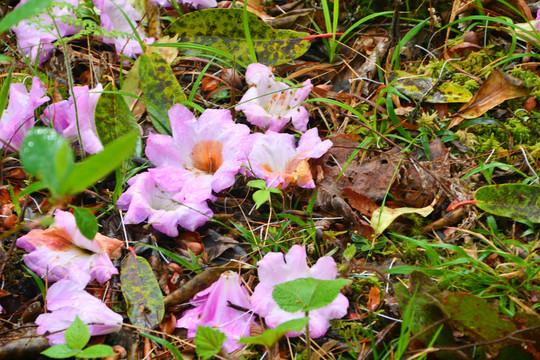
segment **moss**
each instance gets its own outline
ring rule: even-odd
[[[525,86],[529,88],[530,96],[534,96],[535,100],[540,100],[540,76],[533,72],[529,70],[525,70],[520,67],[515,67],[507,72],[510,74],[521,80]]]

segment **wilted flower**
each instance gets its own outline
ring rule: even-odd
[[[25,264],[32,270],[42,277],[48,274],[48,281],[53,282],[63,279],[69,276],[71,280],[84,285],[95,279],[102,283],[108,281],[112,275],[119,272],[112,263],[109,257],[117,257],[122,241],[106,237],[98,233],[93,240],[88,239],[81,234],[76,225],[75,217],[71,213],[60,210],[56,210],[53,224],[47,230],[33,230],[17,240],[16,245],[25,249],[29,254],[23,256]]]
[[[135,176],[128,181],[130,187],[117,201],[118,209],[127,210],[124,220],[126,224],[137,224],[145,220],[157,230],[169,236],[174,237],[178,235],[178,225],[188,230],[193,231],[208,221],[213,215],[205,200],[195,202],[191,202],[179,191],[183,184],[183,178],[174,176],[176,169],[164,166]]]
[[[53,14],[55,18],[54,22],[48,12],[44,12],[29,20],[23,20],[17,25],[12,28],[17,37],[18,44],[25,54],[29,55],[31,62],[34,63],[39,53],[39,65],[52,55],[54,47],[53,43],[58,39],[58,35],[62,37],[76,33],[78,29],[76,26],[68,24],[64,18],[75,20],[76,18],[72,9],[78,6],[78,0],[63,0],[63,2],[70,4],[72,8],[67,6],[59,5],[54,7],[50,10],[50,14]],[[21,0],[16,8],[17,8],[30,0]],[[56,21],[58,28],[58,32],[55,26]]]
[[[248,66],[246,73],[246,81],[250,86],[249,90],[246,92],[235,109],[243,111],[250,123],[264,129],[275,131],[279,131],[291,120],[294,127],[301,131],[306,131],[309,118],[309,113],[300,103],[306,99],[310,92],[312,87],[310,80],[306,81],[297,88],[291,88],[291,86],[283,82],[276,81],[270,69],[264,65],[256,63]]]
[[[85,286],[77,282],[74,282],[69,279],[63,279],[50,286],[47,292],[46,300],[47,310],[52,312],[38,316],[35,322],[38,325],[37,334],[43,334],[47,332],[53,333],[48,336],[50,345],[65,344],[65,330],[74,322],[76,315],[83,323],[87,324],[91,335],[102,335],[119,331],[121,329],[123,319],[121,315],[114,312],[98,299],[85,291],[84,290]]]
[[[64,100],[50,105],[44,112],[44,121],[53,125],[55,130],[64,136],[67,140],[77,139],[80,131],[80,134],[85,152],[93,154],[103,150],[103,146],[97,133],[94,116],[96,105],[103,89],[103,85],[99,84],[91,91],[88,86],[77,86],[72,89],[75,97],[77,108],[74,103],[73,94],[68,100]]]
[[[323,141],[319,138],[317,129],[313,128],[304,133],[301,137],[297,149],[295,146],[296,141],[293,135],[268,131],[264,134],[259,133],[252,135],[253,139],[253,145],[251,153],[248,157],[248,161],[254,174],[258,177],[266,180],[267,187],[278,187],[285,188],[291,183],[297,183],[300,187],[311,188],[315,187],[308,162],[308,158],[318,158],[328,151],[332,144],[330,140]]]
[[[36,77],[33,77],[32,86],[29,93],[23,83],[14,83],[10,85],[9,94],[9,105],[3,112],[0,121],[0,148],[6,147],[11,150],[15,150],[19,148],[26,132],[34,125],[34,111],[41,105],[49,100],[49,97],[45,96],[44,90],[40,80]]]
[[[177,104],[168,111],[172,130],[172,136],[155,134],[149,134],[146,149],[146,154],[149,160],[159,167],[166,166],[176,168],[175,177],[183,180],[182,191],[184,196],[194,203],[212,198],[212,190],[218,192],[233,185],[235,177],[250,150],[249,128],[244,125],[234,123],[230,111],[226,110],[205,110],[198,120],[185,106]]]
[[[296,279],[309,277],[322,280],[334,280],[337,275],[337,267],[333,258],[326,256],[319,259],[315,265],[309,268],[306,261],[306,252],[304,247],[295,244],[285,256],[279,252],[267,253],[257,264],[260,283],[257,285],[251,298],[252,310],[264,318],[266,323],[270,328],[274,328],[280,324],[293,319],[305,317],[305,315],[301,310],[293,313],[281,309],[271,296],[276,285]],[[329,320],[340,318],[346,315],[348,306],[348,300],[343,294],[339,294],[333,302],[326,306],[309,312],[309,328],[311,337],[316,338],[324,335],[330,326]],[[289,334],[297,337],[299,334]]]
[[[133,58],[143,52],[140,43],[135,39],[133,30],[126,16],[135,27],[137,27],[137,22],[141,20],[141,16],[133,6],[126,0],[114,0],[114,4],[112,0],[94,0],[95,7],[100,10],[101,26],[106,32],[115,31],[123,34],[115,34],[112,38],[104,37],[103,41],[108,44],[114,44],[118,54],[123,54],[128,57]],[[154,38],[144,38],[138,30],[139,36],[145,40],[149,44],[154,42]],[[123,11],[126,17],[122,12]]]
[[[215,328],[228,335],[222,348],[227,352],[231,352],[242,347],[242,345],[237,343],[240,337],[250,336],[250,325],[255,323],[253,315],[249,312],[240,310],[229,305],[235,305],[246,309],[250,309],[249,296],[245,288],[240,284],[238,274],[228,271],[219,276],[221,277],[204,291],[200,292],[191,300],[191,304],[197,308],[189,310],[184,313],[183,317],[178,320],[176,326],[188,329],[188,337],[194,338],[199,325]]]

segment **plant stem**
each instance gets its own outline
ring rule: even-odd
[[[307,347],[306,352],[307,356],[307,360],[310,360],[311,358],[311,347],[310,340],[309,325],[309,321],[308,319],[308,323],[306,326],[306,345]],[[306,317],[310,318],[309,317],[309,311],[306,311]]]

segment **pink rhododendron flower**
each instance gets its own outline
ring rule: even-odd
[[[309,130],[302,135],[297,148],[295,146],[296,141],[293,135],[268,131],[264,134],[259,133],[252,135],[253,139],[253,145],[251,153],[248,157],[248,161],[254,174],[258,177],[266,180],[267,187],[278,187],[285,188],[291,183],[297,183],[300,187],[309,188],[315,187],[308,162],[308,158],[318,158],[328,151],[332,144],[330,140],[323,141],[319,138],[317,128]]]
[[[75,319],[76,315],[83,323],[87,324],[91,335],[102,335],[119,331],[121,329],[123,319],[121,315],[116,313],[110,309],[103,303],[99,299],[84,291],[84,285],[67,279],[63,279],[50,286],[47,292],[46,300],[47,304],[47,310],[52,312],[38,316],[35,322],[38,326],[37,333],[42,334],[49,332],[53,333],[48,336],[50,345],[65,344],[65,331],[60,331],[67,329]]]
[[[185,0],[181,1],[178,1],[184,3],[189,4],[195,8],[196,9],[205,9],[215,7],[217,6],[217,1],[215,0]],[[172,0],[151,0],[155,3],[161,6],[165,6],[170,7],[170,1]]]
[[[93,240],[88,239],[81,234],[76,225],[75,217],[71,213],[60,210],[56,210],[53,224],[47,230],[33,230],[17,240],[16,245],[25,249],[29,254],[23,256],[25,264],[32,270],[42,277],[48,275],[48,281],[53,282],[60,280],[69,276],[71,280],[84,285],[95,279],[102,283],[108,281],[112,275],[119,273],[109,258],[119,256],[119,248],[123,243],[119,240],[109,238],[97,233]]]
[[[133,30],[125,16],[115,4],[119,6],[131,21],[134,26],[137,27],[137,22],[141,20],[141,16],[131,4],[126,0],[114,0],[114,4],[112,0],[94,0],[94,4],[101,12],[100,16],[101,20],[101,26],[106,32],[113,31],[124,33],[121,35],[116,34],[113,38],[104,37],[103,41],[108,44],[114,44],[118,54],[123,54],[128,57],[133,58],[143,52],[140,44],[135,38]],[[145,38],[138,29],[139,36],[145,40],[147,44],[153,44],[154,38]]]
[[[233,185],[235,177],[251,148],[249,135],[250,130],[247,126],[234,123],[230,111],[226,110],[205,110],[198,120],[185,106],[176,104],[168,112],[171,123],[172,136],[155,134],[150,134],[147,141],[146,154],[149,160],[159,167],[170,166],[170,178],[182,179],[182,195],[190,202],[199,202],[212,198],[212,191],[219,192]]]
[[[137,175],[128,181],[130,187],[117,201],[118,209],[127,210],[124,220],[126,224],[137,224],[145,220],[157,230],[169,236],[174,237],[178,235],[178,225],[192,232],[212,218],[213,213],[209,208],[205,200],[195,202],[191,202],[179,191],[182,185],[182,179],[168,176],[177,169],[166,167],[162,167]]]
[[[16,35],[19,46],[30,58],[31,62],[34,63],[39,53],[39,65],[50,57],[55,46],[53,44],[58,38],[58,34],[52,18],[46,11],[31,19],[22,21],[12,29]],[[76,18],[71,8],[59,5],[54,7],[50,10],[55,16],[56,23],[61,37],[74,34],[78,32],[78,28],[63,21],[61,17],[72,18],[74,21]],[[78,6],[78,0],[64,0],[62,1],[68,3],[74,7]],[[30,0],[21,0],[16,8],[29,1]]]
[[[228,271],[219,276],[221,277],[204,291],[198,293],[190,302],[197,308],[189,310],[184,313],[183,317],[178,320],[176,326],[188,329],[188,337],[194,338],[199,325],[215,328],[226,334],[227,338],[224,343],[223,348],[225,352],[231,352],[244,346],[237,343],[241,336],[245,337],[250,335],[250,325],[255,323],[253,314],[239,310],[230,306],[229,303],[241,307],[248,309],[250,308],[249,296],[245,288],[240,284],[238,274]]]
[[[302,311],[292,313],[281,309],[272,296],[275,285],[296,279],[309,277],[322,280],[334,280],[337,275],[337,267],[333,258],[326,256],[320,258],[315,265],[310,268],[307,264],[305,247],[294,245],[285,256],[279,252],[267,253],[257,264],[260,283],[256,287],[251,298],[252,310],[264,318],[266,323],[271,329],[284,322],[306,316]],[[311,337],[316,338],[324,335],[330,326],[329,320],[340,318],[346,315],[348,306],[348,300],[343,294],[339,294],[337,298],[329,305],[309,312],[309,328]],[[289,333],[288,336],[298,336],[298,333]]]
[[[84,150],[91,155],[104,149],[97,133],[94,116],[96,105],[103,89],[103,85],[99,84],[90,91],[88,86],[77,86],[72,89],[76,100],[77,108],[77,116],[72,94],[69,100],[64,100],[50,105],[44,112],[44,120],[48,123],[52,123],[56,131],[63,135],[67,140],[78,139],[77,119]]]
[[[250,86],[249,90],[246,92],[235,109],[243,111],[250,123],[264,129],[275,131],[279,131],[284,128],[287,123],[292,120],[293,127],[301,131],[306,131],[309,118],[309,113],[300,103],[306,99],[312,88],[310,80],[305,81],[300,87],[294,88],[283,82],[276,81],[270,69],[264,65],[256,63],[248,66],[246,73],[246,81]]]
[[[4,110],[0,119],[0,148],[7,146],[10,150],[16,150],[20,147],[23,137],[30,128],[34,126],[34,111],[41,105],[49,100],[49,97],[44,96],[45,93],[40,80],[36,77],[33,77],[32,86],[29,93],[23,83],[14,83],[10,85],[9,94],[9,104]]]

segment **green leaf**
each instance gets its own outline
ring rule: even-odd
[[[90,339],[90,333],[88,328],[86,324],[81,321],[77,314],[75,319],[71,325],[68,328],[65,333],[65,338],[66,342],[72,349],[79,350],[83,349]]]
[[[66,194],[62,192],[61,185],[64,181],[67,174],[74,168],[73,156],[66,140],[53,129],[36,127],[29,130],[24,139],[21,145],[20,158],[26,172],[41,179],[44,186],[48,187],[56,198]]]
[[[208,46],[226,53],[233,55],[241,61],[247,63],[251,63],[251,57],[249,47],[246,41],[246,36],[243,19],[243,9],[208,9],[185,14],[171,24],[166,31],[179,35],[179,41]],[[278,65],[287,63],[303,55],[309,48],[311,43],[307,40],[302,39],[309,34],[290,30],[277,30],[266,24],[251,12],[247,12],[247,22],[258,62],[267,65]],[[190,50],[184,50],[188,55],[199,54]]]
[[[276,285],[271,296],[283,310],[290,312],[295,312],[301,310],[306,312],[329,305],[338,295],[343,287],[350,284],[350,280],[343,279],[327,280],[323,280],[311,278],[300,278]]]
[[[170,123],[167,116],[168,110],[174,105],[186,101],[187,99],[171,68],[165,59],[160,55],[156,53],[144,54],[140,57],[139,71],[140,85],[145,98],[159,109],[159,111],[150,106],[146,107],[151,118],[152,122],[157,131],[163,134],[170,133]]]
[[[204,326],[198,326],[195,337],[194,342],[195,342],[197,355],[204,360],[208,359],[220,352],[224,342],[226,339],[226,335],[222,332],[216,329]]]
[[[0,20],[0,34],[4,32],[13,26],[17,25],[20,21],[26,19],[30,18],[39,13],[46,8],[51,4],[52,0],[30,0],[20,6],[16,9],[9,13]]]
[[[284,335],[289,332],[301,332],[305,328],[308,323],[309,318],[307,317],[302,318],[290,320],[279,325],[273,329],[268,329],[261,334],[256,336],[248,337],[243,337],[237,342],[243,344],[247,344],[262,345],[268,348],[270,348]]]
[[[506,335],[516,330],[516,326],[511,322],[502,318],[498,310],[490,305],[486,300],[472,294],[466,293],[448,293],[445,297],[442,303],[443,309],[450,319],[453,325],[467,336],[474,338],[478,343],[489,342],[502,338]],[[488,346],[496,349],[501,347],[503,343],[497,342]]]
[[[11,83],[13,66],[11,66],[8,74],[7,75],[0,91],[0,119],[2,118],[3,110],[4,112],[6,106],[9,92],[10,85]]]
[[[74,207],[74,214],[76,222],[77,228],[81,231],[82,235],[88,239],[93,240],[95,236],[99,229],[97,220],[93,213],[88,209],[81,207]]]
[[[354,259],[356,252],[356,246],[352,244],[348,244],[347,248],[346,249],[343,254],[344,259],[345,259],[349,262],[351,262],[353,258]]]
[[[66,344],[60,344],[51,347],[40,353],[50,358],[59,359],[69,358],[75,356],[81,352],[80,350],[73,349]]]
[[[136,332],[139,334],[150,339],[151,340],[161,345],[166,347],[176,359],[181,360],[183,360],[183,357],[178,348],[169,342],[161,338],[154,336],[153,335],[140,332]]]
[[[252,180],[247,183],[247,186],[263,190],[267,189],[266,188],[266,184],[265,180]]]
[[[398,70],[390,74],[390,79],[393,80],[392,86],[396,88],[401,93],[416,100],[422,100],[429,103],[466,103],[472,98],[472,94],[465,88],[457,84],[450,82],[439,82],[438,79],[423,75],[413,74]]]
[[[262,205],[270,200],[270,192],[267,190],[257,190],[253,195],[253,199],[255,202],[257,206],[256,207],[257,209]]]
[[[133,325],[145,328],[152,328],[161,322],[164,314],[164,303],[162,294],[159,286],[151,267],[147,261],[141,257],[137,257],[131,252],[122,265],[120,278],[122,285],[122,292],[126,301],[127,307],[127,314]]]
[[[83,350],[82,351],[81,353],[77,355],[77,358],[98,358],[103,357],[110,356],[114,355],[114,351],[111,346],[107,345],[99,344],[98,345],[94,345],[87,348]]]
[[[130,133],[132,131],[139,133],[139,127],[123,96],[111,93],[103,93],[99,98],[95,110],[95,117],[96,129],[101,141],[104,145],[109,143],[123,135]],[[113,83],[109,83],[104,89],[104,91],[112,91],[116,90]],[[139,156],[142,151],[142,144],[139,143],[135,152]]]
[[[62,185],[63,193],[74,195],[84,190],[98,181],[102,179],[116,168],[121,165],[122,161],[128,157],[133,151],[139,137],[138,132],[132,132],[119,138],[105,146],[104,150],[88,157],[84,161],[77,163]]]
[[[536,186],[520,184],[503,184],[499,185],[484,186],[477,190],[474,196],[478,202],[476,205],[483,210],[496,215],[531,221],[535,223],[540,223],[540,187]]]

